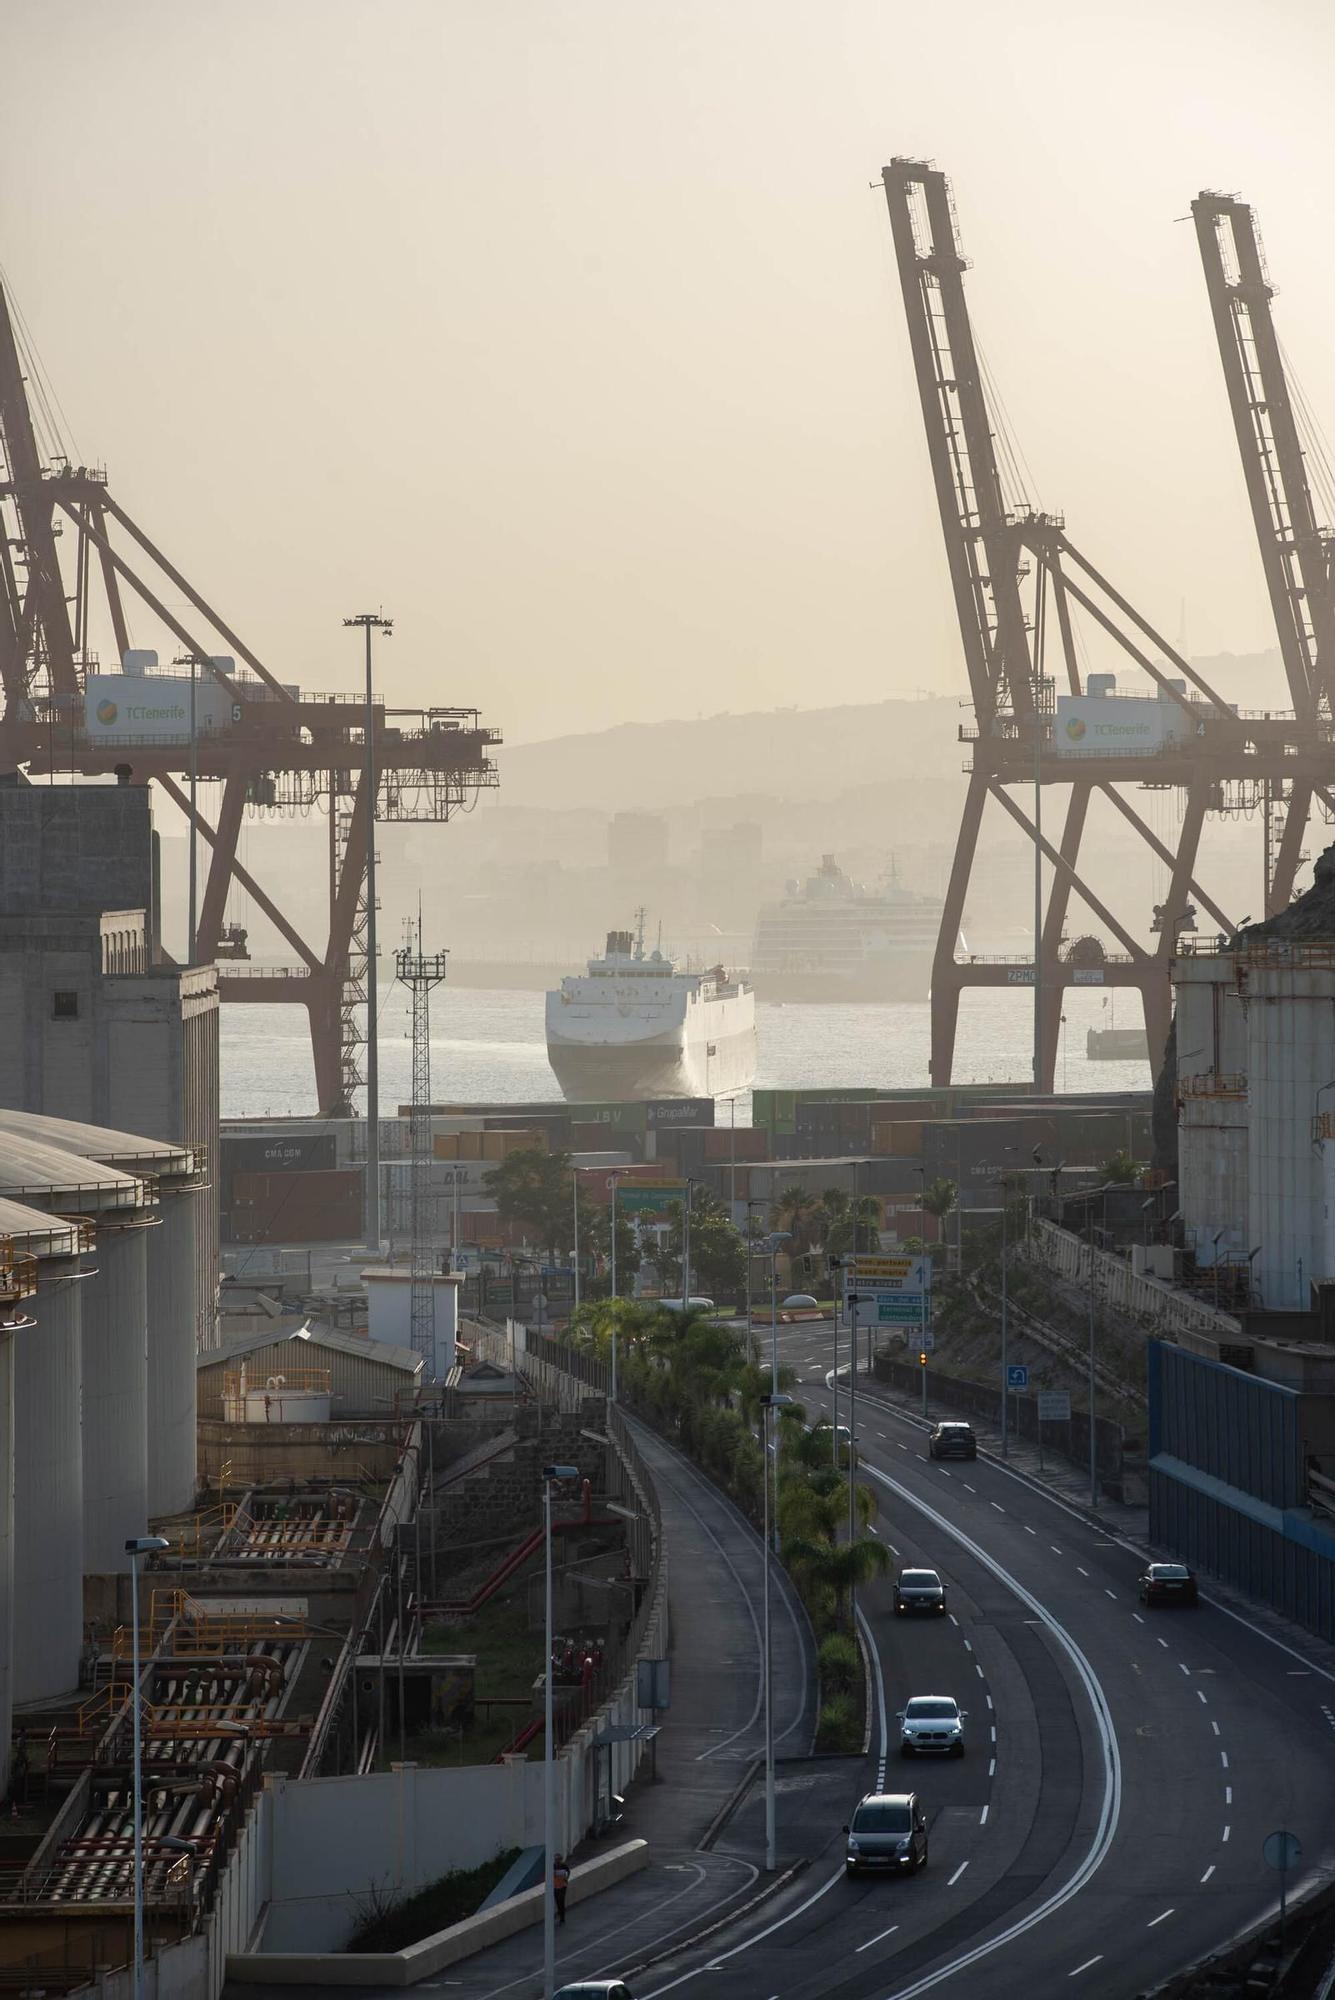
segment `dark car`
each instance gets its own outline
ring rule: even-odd
[[[900,1572],[896,1580],[894,1601],[896,1613],[921,1612],[943,1614],[946,1609],[946,1589],[938,1573],[929,1569],[906,1569]]]
[[[866,1795],[860,1802],[847,1828],[846,1873],[850,1877],[866,1869],[899,1873],[912,1872],[927,1864],[928,1840],[924,1810],[916,1793]]]
[[[962,1421],[946,1421],[937,1424],[931,1432],[929,1440],[929,1454],[934,1460],[951,1457],[973,1460],[977,1458],[977,1442],[970,1425]]]
[[[1179,1604],[1195,1607],[1199,1602],[1197,1581],[1193,1573],[1185,1565],[1174,1563],[1150,1563],[1137,1581],[1140,1600],[1147,1606]]]

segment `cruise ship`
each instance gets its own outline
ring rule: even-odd
[[[750,974],[759,1000],[806,1002],[919,1000],[927,997],[943,904],[938,900],[906,889],[891,871],[873,890],[855,882],[826,853],[817,872],[801,883],[793,882],[782,899],[762,905],[758,913]]]
[[[564,977],[559,988],[546,994],[547,1055],[563,1092],[569,1101],[616,1100],[679,1096],[723,1096],[750,1086],[756,1071],[755,999],[748,983],[719,967],[697,972],[682,971],[659,949],[644,951],[642,912],[638,930],[608,932],[604,955],[589,959],[586,974]]]

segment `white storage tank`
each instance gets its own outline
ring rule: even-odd
[[[21,1123],[0,1133],[0,1196],[59,1214],[80,1216],[95,1226],[96,1254],[75,1315],[79,1328],[78,1355],[73,1371],[74,1423],[69,1423],[69,1381],[50,1382],[51,1408],[21,1398],[17,1422],[25,1439],[31,1426],[46,1440],[54,1463],[72,1452],[80,1458],[84,1525],[79,1540],[79,1573],[109,1573],[127,1568],[124,1540],[147,1531],[147,1357],[145,1227],[157,1219],[151,1189],[144,1180],[31,1138]],[[24,1462],[21,1449],[16,1462],[16,1531],[22,1539],[26,1510],[34,1504],[18,1481]]]
[[[82,1122],[0,1108],[0,1132],[18,1131],[100,1163],[156,1180],[160,1225],[147,1232],[146,1251],[148,1518],[186,1511],[194,1502],[197,1481],[196,1362],[197,1261],[202,1252],[200,1205],[207,1183],[200,1164],[190,1148]]]
[[[331,1396],[328,1370],[300,1370],[259,1373],[250,1371],[243,1360],[236,1375],[226,1377],[223,1396],[224,1421],[235,1424],[322,1424],[331,1421]]]
[[[13,1477],[15,1430],[15,1390],[19,1339],[34,1337],[38,1260],[72,1256],[77,1247],[78,1230],[66,1224],[53,1227],[46,1216],[16,1204],[0,1202],[0,1470],[0,1652],[0,1799],[8,1789],[13,1699],[13,1647],[15,1624]]]
[[[1262,1302],[1271,1309],[1309,1309],[1311,1284],[1332,1277],[1326,1258],[1325,1176],[1316,1120],[1330,1105],[1335,1014],[1335,961],[1320,963],[1321,952],[1287,951],[1283,941],[1272,939],[1244,960],[1248,1051],[1249,1132],[1248,1179],[1254,1240],[1261,1248],[1254,1268]]]
[[[83,1626],[83,1495],[80,1413],[82,1271],[91,1265],[91,1232],[74,1219],[64,1220],[0,1198],[0,1230],[39,1258],[33,1329],[19,1333],[12,1343],[12,1637],[8,1658],[13,1702],[22,1702],[65,1692],[77,1685]]]

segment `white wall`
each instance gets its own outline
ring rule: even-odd
[[[394,1276],[378,1276],[373,1266],[363,1273],[367,1288],[370,1339],[403,1348],[411,1348],[411,1279],[406,1267],[396,1267]],[[427,1378],[441,1382],[455,1362],[455,1345],[458,1326],[458,1299],[461,1280],[458,1274],[433,1274],[434,1331],[434,1360],[428,1364]]]

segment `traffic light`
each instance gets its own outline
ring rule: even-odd
[[[926,1368],[928,1361],[928,1354],[924,1351],[919,1351],[918,1358],[918,1363],[921,1368]]]

